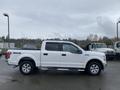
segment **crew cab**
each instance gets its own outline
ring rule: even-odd
[[[42,42],[41,50],[8,50],[5,54],[6,60],[9,65],[18,66],[19,66],[19,69],[22,74],[26,75],[30,74],[34,72],[36,68],[43,70],[47,69],[48,70],[70,70],[85,71],[90,74],[93,75],[99,75],[104,68],[105,68],[106,64],[106,57],[104,53],[89,51],[84,51],[82,48],[75,44],[71,42],[67,41],[60,41],[46,40]]]
[[[101,52],[105,53],[107,60],[113,60],[115,57],[115,50],[111,48],[108,48],[106,44],[104,43],[91,43],[87,45],[87,50],[99,52]]]

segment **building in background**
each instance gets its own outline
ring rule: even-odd
[[[5,48],[9,48],[8,45],[8,43],[6,42],[0,42],[0,47],[1,49]],[[10,43],[10,48],[15,48],[15,43]]]

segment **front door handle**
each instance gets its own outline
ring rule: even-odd
[[[47,56],[48,54],[49,53],[44,53],[42,54]]]
[[[66,56],[66,54],[62,54],[62,56]]]

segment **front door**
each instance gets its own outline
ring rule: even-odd
[[[82,68],[83,66],[84,55],[83,55],[81,50],[77,47],[74,45],[70,43],[63,43],[62,46],[62,51],[60,63],[61,67],[65,67],[76,68]]]

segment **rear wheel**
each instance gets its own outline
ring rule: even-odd
[[[25,75],[28,75],[32,73],[35,67],[35,66],[32,62],[28,61],[25,61],[21,62],[21,63],[19,68],[21,73]]]
[[[102,67],[100,63],[98,62],[92,62],[88,63],[88,64],[86,68],[86,71],[91,75],[99,75],[101,73]]]

